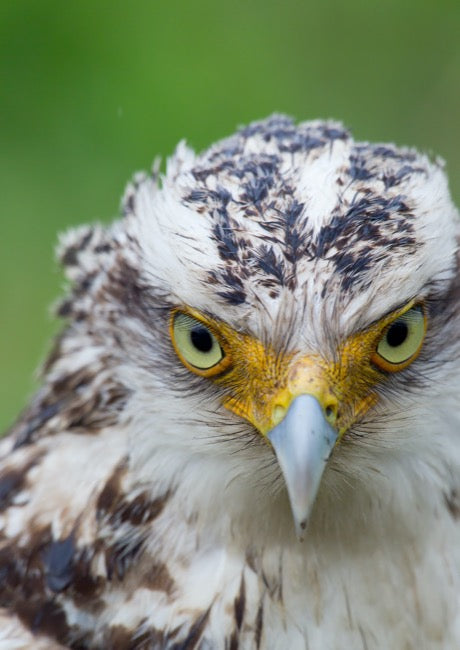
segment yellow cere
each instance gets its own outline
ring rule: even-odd
[[[223,322],[212,319],[190,308],[172,311],[170,333],[177,354],[186,367],[194,373],[211,379],[225,389],[224,406],[237,415],[252,423],[264,436],[282,420],[294,398],[302,394],[310,394],[316,397],[322,406],[327,420],[337,429],[340,437],[377,402],[376,387],[389,372],[396,372],[405,368],[416,358],[422,346],[426,330],[426,313],[423,305],[412,302],[364,330],[354,334],[340,345],[333,359],[326,359],[319,354],[302,355],[301,351],[278,353],[272,346],[264,346],[260,340],[247,334],[236,331]]]

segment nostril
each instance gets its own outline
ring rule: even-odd
[[[337,405],[335,404],[329,404],[325,406],[325,416],[329,423],[334,424],[336,421],[338,416],[338,412]]]

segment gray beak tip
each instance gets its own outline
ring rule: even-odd
[[[307,527],[307,519],[304,519],[303,521],[297,522],[295,527],[296,529],[296,535],[299,542],[304,542],[305,538],[305,535]]]
[[[329,424],[326,420],[321,406],[313,395],[303,394],[293,400],[284,419],[267,434],[272,445],[283,473],[291,505],[297,537],[301,542],[305,537],[308,520],[319,486],[322,475],[338,434]]]

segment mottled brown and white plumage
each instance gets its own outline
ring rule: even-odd
[[[58,252],[71,286],[58,311],[67,323],[44,367],[42,387],[0,447],[0,649],[26,648],[125,649],[165,648],[301,650],[453,649],[460,646],[460,300],[457,213],[450,199],[442,164],[409,149],[355,142],[340,124],[319,121],[294,125],[290,119],[277,115],[249,126],[197,156],[182,143],[168,163],[166,174],[137,175],[125,194],[122,219],[109,226],[82,227],[64,235]],[[273,431],[289,437],[297,406],[311,413],[312,431],[294,435],[293,449],[284,451]],[[301,446],[318,431],[331,433],[327,454]],[[414,321],[421,344],[398,358]],[[212,347],[217,356],[209,368],[193,361]],[[179,337],[194,326],[192,357]],[[307,484],[311,473],[320,486]]]

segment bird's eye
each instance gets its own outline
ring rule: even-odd
[[[225,357],[223,350],[216,337],[212,331],[200,321],[184,313],[177,312],[173,316],[171,330],[172,341],[178,355],[185,365],[191,369],[205,375],[213,374],[222,370],[222,363]]]
[[[416,305],[394,320],[386,329],[378,344],[372,360],[375,364],[384,370],[392,372],[405,368],[415,359],[421,348],[426,330],[426,317],[423,309],[421,305]]]

